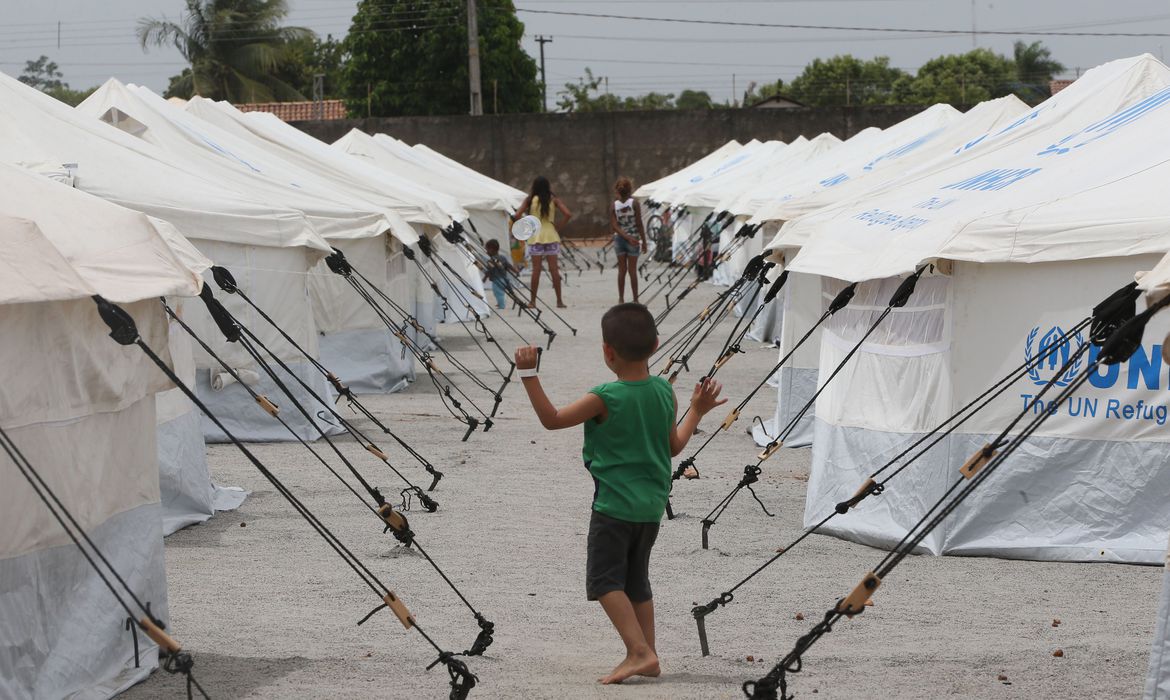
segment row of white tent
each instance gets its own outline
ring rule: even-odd
[[[141,338],[173,367],[236,436],[250,441],[291,439],[210,356],[169,321],[158,299],[164,297],[220,357],[263,394],[278,394],[247,354],[222,338],[198,298],[213,264],[228,268],[244,291],[298,344],[358,391],[393,392],[414,378],[413,362],[380,319],[322,261],[336,247],[373,284],[431,329],[447,315],[466,316],[465,307],[444,304],[402,252],[424,237],[455,272],[460,290],[439,289],[472,301],[483,316],[482,283],[471,252],[441,235],[456,222],[490,237],[506,237],[506,218],[524,196],[427,148],[354,132],[334,145],[324,144],[266,114],[243,114],[228,104],[199,99],[176,105],[140,87],[109,81],[75,110],[0,74],[0,315],[4,329],[0,425],[158,619],[168,620],[162,536],[242,502],[245,492],[212,484],[203,442],[225,439],[136,347],[117,345],[98,316],[94,294],[124,306],[136,322]],[[48,512],[0,455],[6,485],[0,503],[0,697],[108,697],[145,676],[156,664],[155,648],[144,638],[140,668],[122,611]],[[217,297],[318,393],[331,401],[333,389],[299,352],[249,306],[217,289]],[[304,439],[314,439],[318,429],[285,410],[282,415]]]
[[[830,320],[781,373],[775,419],[756,433],[762,445],[817,391],[821,368],[835,368],[877,317],[904,276],[930,265],[906,307],[894,310],[820,396],[804,430],[786,444],[814,444],[805,522],[814,523],[912,438],[930,431],[996,380],[1085,316],[1094,305],[1170,249],[1170,211],[1158,193],[1166,157],[1158,146],[1170,127],[1170,69],[1149,55],[1103,64],[1032,110],[1012,96],[987,102],[963,114],[941,104],[881,132],[868,130],[809,159],[801,157],[810,143],[729,145],[696,166],[644,187],[637,196],[687,207],[692,221],[726,209],[737,217],[720,242],[726,247],[739,224],[763,223],[771,241],[742,248],[744,258],[767,248],[791,275],[781,299],[780,354],[785,354],[847,283],[860,282],[856,300]],[[1170,385],[1158,346],[1145,346],[1128,363],[1099,376],[1029,443],[1030,454],[950,519],[947,527],[923,544],[931,552],[1064,560],[1160,562],[1170,518],[1170,503],[1160,496],[1170,481],[1159,469],[1169,455],[1165,393]],[[1049,364],[958,428],[883,495],[833,523],[830,532],[876,546],[895,544],[950,481],[952,469],[1004,427],[1052,373]],[[728,266],[735,277],[742,266],[733,259]]]
[[[691,167],[639,189],[638,197],[688,208],[675,233],[680,246],[709,213],[727,211],[736,217],[719,238],[725,249],[743,224],[762,224],[767,235],[742,246],[720,281],[736,279],[746,259],[766,249],[791,278],[759,340],[778,340],[782,357],[848,283],[859,283],[855,300],[831,319],[780,374],[776,415],[755,437],[763,445],[799,410],[876,321],[903,278],[926,267],[907,306],[893,310],[819,397],[807,423],[787,444],[813,446],[804,520],[809,527],[854,493],[870,473],[1017,367],[1057,343],[1057,352],[963,424],[886,488],[822,531],[874,546],[894,546],[955,479],[957,467],[1000,432],[1055,374],[1061,387],[1077,377],[1098,352],[1092,345],[1086,361],[1058,370],[1089,333],[1058,341],[1099,302],[1170,252],[1170,200],[1163,194],[1170,171],[1170,68],[1148,54],[1103,64],[1033,109],[1010,96],[978,105],[963,115],[939,105],[881,132],[868,130],[810,157],[809,142],[729,144]],[[1156,315],[1135,355],[1120,365],[1096,368],[1082,389],[1054,413],[1014,457],[922,544],[924,552],[1053,560],[1164,564],[1170,520],[1170,430],[1170,363],[1163,355],[1170,314]],[[1147,698],[1170,698],[1170,579],[1167,575],[1146,690]],[[1141,284],[1164,295],[1170,276],[1170,255]]]

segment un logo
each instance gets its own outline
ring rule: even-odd
[[[1058,387],[1066,386],[1078,375],[1084,356],[1078,356],[1076,360],[1069,365],[1070,358],[1085,342],[1079,331],[1069,337],[1064,329],[1054,326],[1036,341],[1041,327],[1037,326],[1028,335],[1025,346],[1025,358],[1029,365],[1028,376],[1037,385],[1042,386],[1051,381]],[[1041,358],[1038,362],[1034,361],[1037,356]]]

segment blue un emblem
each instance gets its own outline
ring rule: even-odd
[[[1069,361],[1075,351],[1083,345],[1085,341],[1079,331],[1069,337],[1065,330],[1057,326],[1053,327],[1037,340],[1040,329],[1038,325],[1029,333],[1025,346],[1025,357],[1030,366],[1038,356],[1042,359],[1028,370],[1028,376],[1036,385],[1043,386],[1056,377],[1054,384],[1059,387],[1067,386],[1078,374],[1083,360],[1083,354],[1069,365]]]

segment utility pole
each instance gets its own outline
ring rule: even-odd
[[[479,48],[478,39],[478,26],[476,8],[476,0],[467,0],[469,77],[470,99],[470,115],[478,116],[483,114]]]
[[[972,47],[973,49],[977,48],[976,10],[976,0],[971,0],[971,29]]]
[[[545,70],[545,56],[544,45],[553,41],[553,37],[546,37],[542,35],[536,35],[535,40],[539,45],[541,79],[542,89],[543,111],[548,112],[547,97],[547,82]]]
[[[313,101],[312,112],[314,120],[324,120],[324,115],[323,98],[324,92],[324,82],[325,74],[319,73],[313,75],[313,86],[312,93]]]

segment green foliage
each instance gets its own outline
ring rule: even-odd
[[[744,92],[742,106],[749,107],[757,103],[762,100],[785,92],[784,87],[784,82],[781,78],[774,82],[766,83],[762,85],[758,85],[754,82],[750,83],[747,90]]]
[[[674,95],[654,92],[638,96],[622,97],[602,92],[604,77],[595,77],[591,69],[585,68],[586,75],[575,83],[567,83],[564,90],[558,93],[560,97],[557,104],[563,112],[596,112],[630,110],[667,110],[675,108]],[[701,93],[710,104],[710,97],[705,93]],[[688,99],[694,100],[694,92]]]
[[[871,105],[894,104],[904,102],[910,79],[909,74],[898,68],[890,66],[888,57],[879,57],[869,60],[857,59],[850,55],[841,55],[826,59],[817,59],[810,63],[798,77],[794,79],[783,93],[803,104],[810,106],[849,105]]]
[[[675,100],[675,108],[682,110],[693,109],[712,109],[714,104],[709,93],[705,91],[698,91],[683,89]]]
[[[1026,101],[1034,104],[1051,96],[1050,83],[1054,76],[1065,71],[1065,66],[1051,57],[1051,52],[1039,41],[1028,44],[1018,40],[1014,45],[1013,57],[1017,82],[1014,92]]]
[[[377,116],[459,114],[469,112],[468,51],[466,36],[466,15],[459,5],[422,0],[361,0],[342,48],[348,58],[342,69],[342,95],[351,114]],[[536,63],[519,45],[525,31],[511,0],[478,0],[477,13],[484,113],[538,112],[542,103]]]
[[[286,68],[285,79],[299,92],[307,97],[312,97],[315,76],[323,75],[323,99],[339,99],[342,95],[342,71],[346,58],[342,43],[329,35],[323,41],[315,36],[296,41],[291,48],[296,56]]]
[[[98,85],[84,90],[77,90],[71,89],[67,84],[60,87],[44,91],[49,95],[68,105],[75,107],[82,102],[98,89]]]
[[[37,60],[26,61],[26,65],[22,73],[18,78],[20,82],[45,92],[54,89],[58,89],[68,86],[59,79],[64,75],[59,71],[57,64],[42,54]]]
[[[909,102],[920,104],[946,103],[967,105],[1010,94],[1016,79],[1016,70],[1014,62],[987,49],[979,48],[964,54],[941,56],[925,63],[919,70],[910,87]]]
[[[64,82],[60,78],[64,76],[59,70],[58,65],[43,55],[34,61],[26,61],[25,69],[18,78],[20,82],[35,88],[71,106],[76,106],[96,90],[97,86],[84,90],[73,90]]]
[[[288,12],[287,0],[186,0],[186,10],[180,22],[146,18],[139,21],[137,33],[141,47],[174,45],[190,64],[189,69],[171,79],[166,95],[187,98],[196,94],[209,98],[240,102],[262,102],[306,99],[293,83],[301,68],[303,58],[298,50],[299,45],[316,37],[309,29],[280,25]]]

